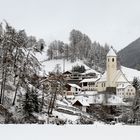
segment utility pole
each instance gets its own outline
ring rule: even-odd
[[[63,58],[63,74],[65,71],[65,58]]]
[[[65,71],[65,52],[64,54],[65,51],[63,49],[63,74]]]

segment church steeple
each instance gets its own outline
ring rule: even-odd
[[[107,57],[117,57],[117,56],[112,46],[107,54]]]
[[[116,74],[117,70],[117,55],[113,48],[114,47],[111,47],[107,55],[106,62],[107,76],[107,87],[114,87],[115,86],[113,82],[114,76]]]

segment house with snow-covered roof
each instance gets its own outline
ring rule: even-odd
[[[82,79],[96,78],[101,76],[101,74],[95,70],[93,69],[88,69],[83,73],[81,75]]]
[[[84,79],[80,82],[81,84],[82,91],[96,91],[97,89],[97,82],[99,79],[99,77],[95,78]]]
[[[81,91],[81,87],[76,84],[67,83],[66,88],[66,98],[71,99],[73,99],[75,95],[75,94],[79,94]]]
[[[102,92],[107,90],[109,88],[114,88],[116,89],[116,93],[122,97],[134,97],[135,95],[135,90],[132,84],[134,77],[140,77],[140,71],[135,70],[130,68],[127,68],[123,66],[119,66],[118,68],[117,57],[117,55],[113,48],[111,48],[106,57],[106,70],[105,72],[100,79],[100,80],[97,81],[97,88],[98,92]],[[123,88],[120,88],[121,87]]]
[[[130,98],[135,96],[135,92],[136,92],[135,88],[129,83],[123,83],[125,84],[121,84],[117,86],[116,90],[116,94],[121,97],[126,98]]]
[[[76,107],[85,112],[87,111],[87,107],[89,107],[89,103],[87,102],[85,98],[81,98],[77,99],[73,100],[73,101],[72,105]]]

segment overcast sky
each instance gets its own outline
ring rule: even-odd
[[[90,37],[92,41],[98,41],[102,44],[107,43],[114,46],[115,49],[119,50],[127,45],[134,40],[140,37],[140,0],[0,0],[0,21],[4,21],[2,20],[5,19],[12,25],[18,29],[25,29],[28,34],[36,36],[38,38],[44,38],[44,40],[48,42],[54,40],[54,39],[59,40],[63,40],[64,42],[68,42],[69,34],[72,29],[76,29],[86,34]]]

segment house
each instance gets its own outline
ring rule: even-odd
[[[72,72],[71,79],[78,79],[79,80],[80,79],[81,81],[81,73],[79,72]]]
[[[72,104],[74,106],[85,112],[87,111],[87,107],[89,107],[89,105],[87,101],[83,98],[81,99],[75,99]]]
[[[96,91],[97,89],[97,81],[101,78],[90,78],[88,79],[84,79],[79,83],[81,83],[82,91]]]
[[[135,97],[135,93],[136,91],[134,87],[132,86],[130,85],[132,84],[126,83],[125,84],[121,84],[117,86],[116,90],[116,94],[121,97],[124,98],[131,98],[129,97],[133,98],[132,97],[134,98]]]
[[[66,86],[66,98],[70,99],[74,98],[74,95],[79,94],[81,91],[81,87],[75,84],[68,83]]]
[[[84,98],[88,103],[90,105],[95,103],[95,96],[100,94],[97,93],[97,91],[82,91],[84,92],[80,92],[80,94],[75,95],[75,99],[83,99]]]
[[[67,80],[71,79],[72,73],[73,72],[67,71],[63,73],[64,78]]]
[[[84,73],[81,74],[82,79],[88,79],[93,78],[97,78],[101,76],[101,74],[95,70],[91,69],[87,69]]]
[[[64,79],[69,83],[75,84],[78,85],[81,80],[81,73],[77,72],[72,72],[68,71],[64,73],[63,72]]]
[[[125,90],[125,93],[122,94],[128,94],[131,95],[126,97],[134,97],[135,93],[134,86],[133,88],[132,84],[134,77],[138,77],[139,79],[140,75],[140,71],[139,71],[129,68],[123,67],[125,66],[118,65],[117,60],[117,55],[113,49],[114,48],[111,48],[107,55],[106,60],[106,70],[105,72],[100,79],[100,80],[97,81],[97,88],[98,92],[102,92],[107,90],[109,88],[114,88],[118,94],[123,93],[120,92],[122,89],[122,88],[120,89],[118,88],[122,87],[124,88],[123,89],[124,90]],[[133,93],[130,94],[130,93],[131,92],[127,93],[128,88],[129,88],[130,89],[128,90],[133,90]],[[123,86],[125,87],[122,86],[124,85],[129,85],[129,87],[128,86]],[[122,96],[125,97],[127,96]],[[127,88],[126,90],[125,88],[126,88]]]

